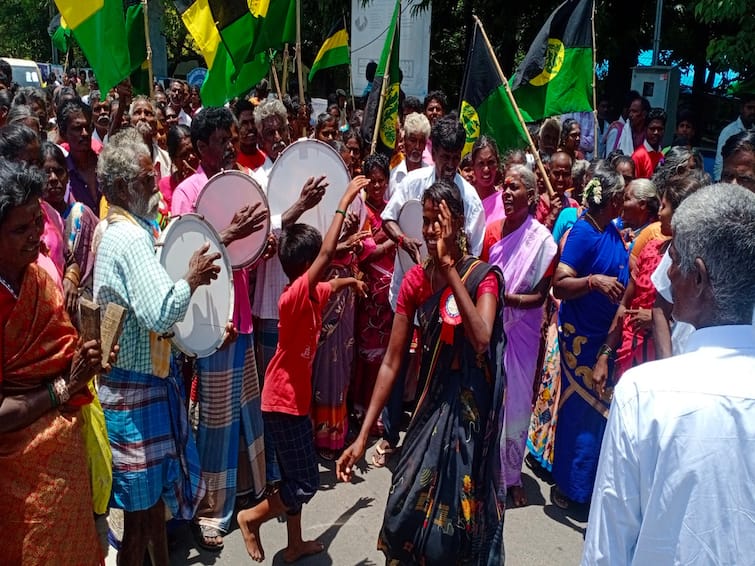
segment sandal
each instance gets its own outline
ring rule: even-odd
[[[386,465],[390,455],[394,453],[396,449],[391,446],[386,440],[380,440],[375,446],[375,450],[371,457],[372,465],[376,468],[381,468]]]
[[[194,529],[193,529],[197,544],[202,548],[209,551],[219,551],[223,549],[224,545],[223,540],[223,533],[217,528],[205,525],[201,525],[194,523]],[[220,538],[220,542],[218,543],[211,541]]]
[[[554,485],[551,490],[551,501],[554,505],[560,509],[564,510],[568,510],[570,506],[570,501],[566,495],[556,486]]]

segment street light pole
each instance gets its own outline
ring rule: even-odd
[[[652,66],[657,66],[659,60],[660,40],[663,6],[663,0],[657,0],[653,43],[652,62]]]

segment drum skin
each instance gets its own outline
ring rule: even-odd
[[[424,242],[422,233],[423,219],[423,208],[421,202],[415,199],[410,199],[403,204],[398,216],[398,224],[405,236],[411,238]],[[398,248],[398,256],[399,262],[405,273],[409,271],[416,264],[408,253],[402,248]],[[419,249],[422,261],[428,256],[427,246],[423,244]]]
[[[174,345],[186,355],[201,358],[209,356],[220,348],[225,338],[227,324],[232,320],[234,304],[234,292],[232,270],[229,257],[216,230],[198,214],[186,214],[174,218],[161,234],[156,244],[156,253],[158,260],[174,282],[185,277],[189,269],[189,262],[192,255],[206,243],[210,243],[208,253],[220,253],[221,257],[216,263],[220,268],[219,276],[208,285],[199,286],[192,295],[188,309],[184,319],[173,326],[171,339]]]

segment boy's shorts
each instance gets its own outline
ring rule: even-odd
[[[309,416],[298,416],[275,412],[263,412],[266,439],[271,439],[276,454],[281,476],[280,496],[289,514],[296,514],[300,512],[303,504],[309,502],[319,488],[319,475],[313,437],[313,428]]]

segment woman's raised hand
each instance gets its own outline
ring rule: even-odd
[[[434,224],[434,230],[437,240],[437,250],[440,267],[453,267],[454,261],[450,254],[453,248],[455,236],[454,232],[451,212],[444,199],[439,206],[439,212],[438,219]]]

